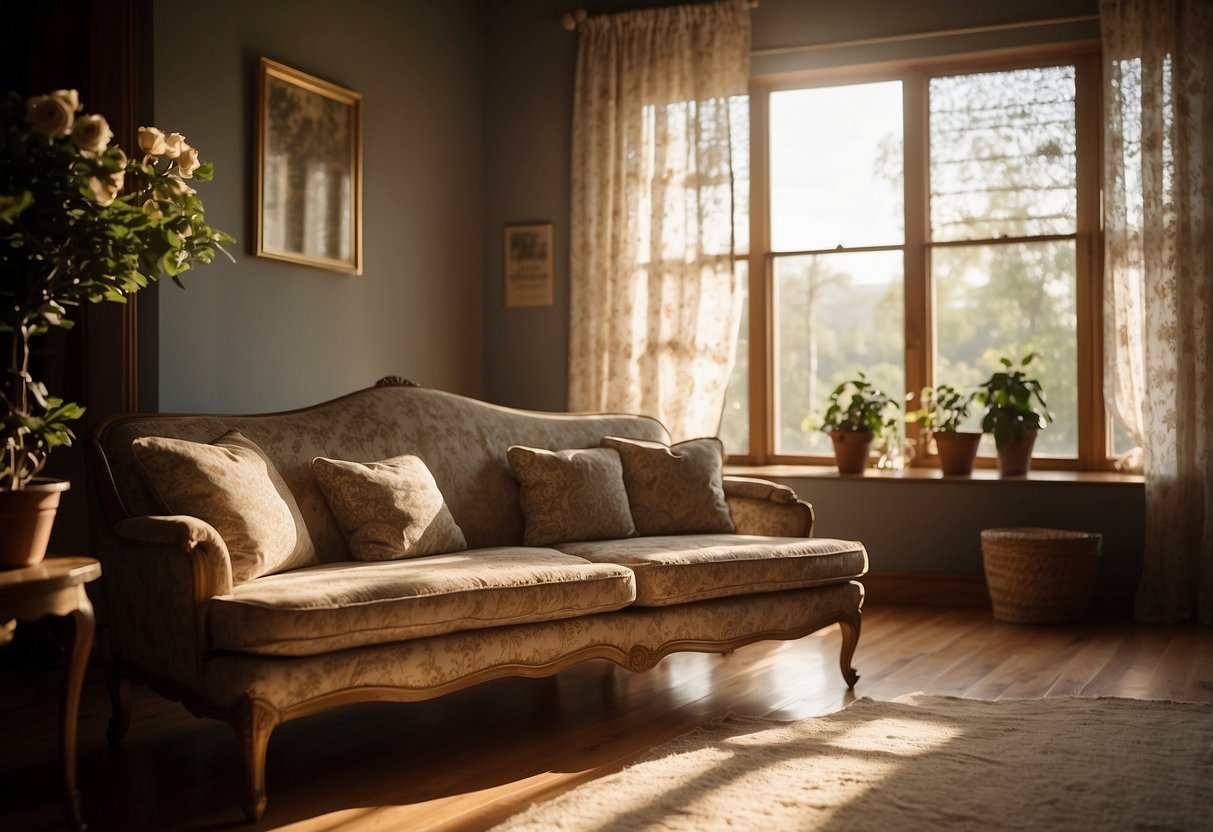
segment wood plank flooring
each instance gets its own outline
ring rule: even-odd
[[[622,767],[652,747],[728,711],[792,720],[840,709],[856,695],[885,699],[916,691],[970,697],[1116,696],[1213,702],[1213,630],[1190,627],[1153,627],[1109,620],[1070,627],[1036,627],[996,623],[987,611],[907,607],[872,607],[864,612],[864,629],[855,663],[862,676],[854,694],[847,693],[837,667],[840,636],[836,627],[796,642],[755,644],[726,656],[687,654],[672,656],[648,673],[631,674],[606,662],[592,662],[546,680],[506,679],[426,703],[361,705],[286,724],[274,733],[269,750],[267,814],[256,826],[241,822],[238,745],[224,723],[198,719],[143,689],[135,688],[132,727],[121,747],[109,749],[103,737],[109,705],[99,679],[89,679],[83,697],[80,730],[80,780],[85,814],[93,829],[279,829],[339,832],[398,829],[461,832],[485,829],[535,802]],[[0,676],[0,830],[62,829],[56,732],[60,674],[6,669]]]

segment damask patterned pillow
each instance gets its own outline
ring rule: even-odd
[[[722,485],[723,445],[718,438],[693,439],[669,446],[656,442],[605,436],[601,444],[618,452],[622,463],[624,480],[633,520],[638,534],[644,536],[678,534],[734,532],[735,527],[730,516]]]
[[[418,456],[407,454],[377,462],[361,463],[318,457],[312,461],[313,474],[330,508],[346,536],[352,558],[363,561],[382,561],[461,551],[467,548],[464,533],[455,521],[431,472]]]
[[[515,445],[507,448],[507,456],[520,487],[520,503],[525,522],[524,541],[528,546],[541,546],[574,541],[624,538],[634,536],[635,532],[623,480],[619,455],[611,449],[599,448],[552,451]]]
[[[260,576],[318,563],[313,542],[292,493],[262,449],[235,429],[208,444],[163,437],[140,437],[132,442],[133,457],[157,503],[168,513],[195,516],[214,526],[228,547],[234,583],[242,583]]]

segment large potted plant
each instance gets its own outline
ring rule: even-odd
[[[210,180],[213,166],[199,162],[198,153],[182,135],[145,127],[139,130],[140,155],[132,159],[111,141],[113,134],[102,115],[83,115],[76,90],[60,90],[25,100],[11,92],[0,105],[0,338],[7,348],[0,383],[0,543],[0,569],[36,564],[44,555],[64,482],[42,482],[38,476],[53,449],[73,442],[69,423],[83,415],[83,408],[53,395],[35,375],[31,357],[33,343],[52,329],[70,329],[69,309],[85,302],[120,301],[167,274],[180,284],[180,275],[196,265],[208,263],[232,237],[205,224],[203,206],[189,182]]]
[[[1038,380],[1028,377],[1026,369],[1039,355],[1031,351],[1017,363],[1007,357],[1000,358],[1002,369],[995,372],[980,387],[977,398],[986,408],[982,423],[983,432],[994,435],[1000,474],[1004,476],[1020,476],[1028,472],[1038,431],[1054,419],[1043,396],[1042,386]]]
[[[829,394],[827,410],[821,424],[821,429],[830,435],[834,448],[836,463],[840,473],[849,474],[862,473],[866,467],[873,441],[895,429],[901,417],[899,404],[866,379],[864,372],[857,372],[856,377],[842,382]]]
[[[922,441],[928,449],[933,442],[939,457],[941,471],[946,476],[967,476],[972,473],[982,433],[973,431],[961,431],[961,427],[970,414],[970,409],[977,391],[963,392],[947,384],[942,384],[935,387],[925,387],[920,393],[920,408],[907,414],[907,422],[916,422],[923,427]]]

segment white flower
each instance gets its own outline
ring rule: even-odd
[[[73,89],[66,90],[62,89],[50,92],[49,95],[60,100],[69,108],[72,113],[79,112],[82,108],[77,90]]]
[[[124,172],[120,171],[108,177],[90,177],[89,186],[94,200],[99,206],[106,207],[113,203],[124,184]]]
[[[113,137],[113,133],[104,117],[99,115],[86,115],[76,120],[71,132],[72,140],[81,153],[87,156],[97,156],[105,151]]]
[[[177,195],[183,195],[185,194],[192,195],[196,194],[196,190],[187,185],[179,177],[170,175],[167,179],[172,192]]]
[[[177,159],[184,147],[189,147],[186,143],[185,138],[182,134],[174,132],[169,134],[165,138],[165,148],[164,155],[171,159]]]
[[[199,161],[198,152],[195,148],[183,143],[179,154],[176,159],[178,166],[180,176],[184,179],[192,178],[193,174],[199,166]]]
[[[70,101],[56,94],[29,97],[26,103],[26,118],[30,123],[34,131],[49,137],[64,135],[71,131],[74,121],[74,111]]]
[[[164,155],[167,149],[166,144],[166,135],[156,127],[142,127],[138,128],[138,144],[145,155],[156,156]]]

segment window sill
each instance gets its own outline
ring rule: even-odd
[[[944,477],[939,469],[931,468],[910,468],[900,471],[889,471],[870,468],[863,474],[840,474],[835,467],[819,465],[775,465],[753,466],[725,464],[724,471],[726,475],[744,476],[768,479],[800,479],[853,481],[866,480],[885,482],[923,482],[932,481],[947,484],[1028,484],[1049,483],[1134,486],[1141,487],[1144,483],[1144,476],[1116,472],[1088,471],[1032,470],[1026,476],[1002,478],[996,469],[977,468],[970,477]]]

